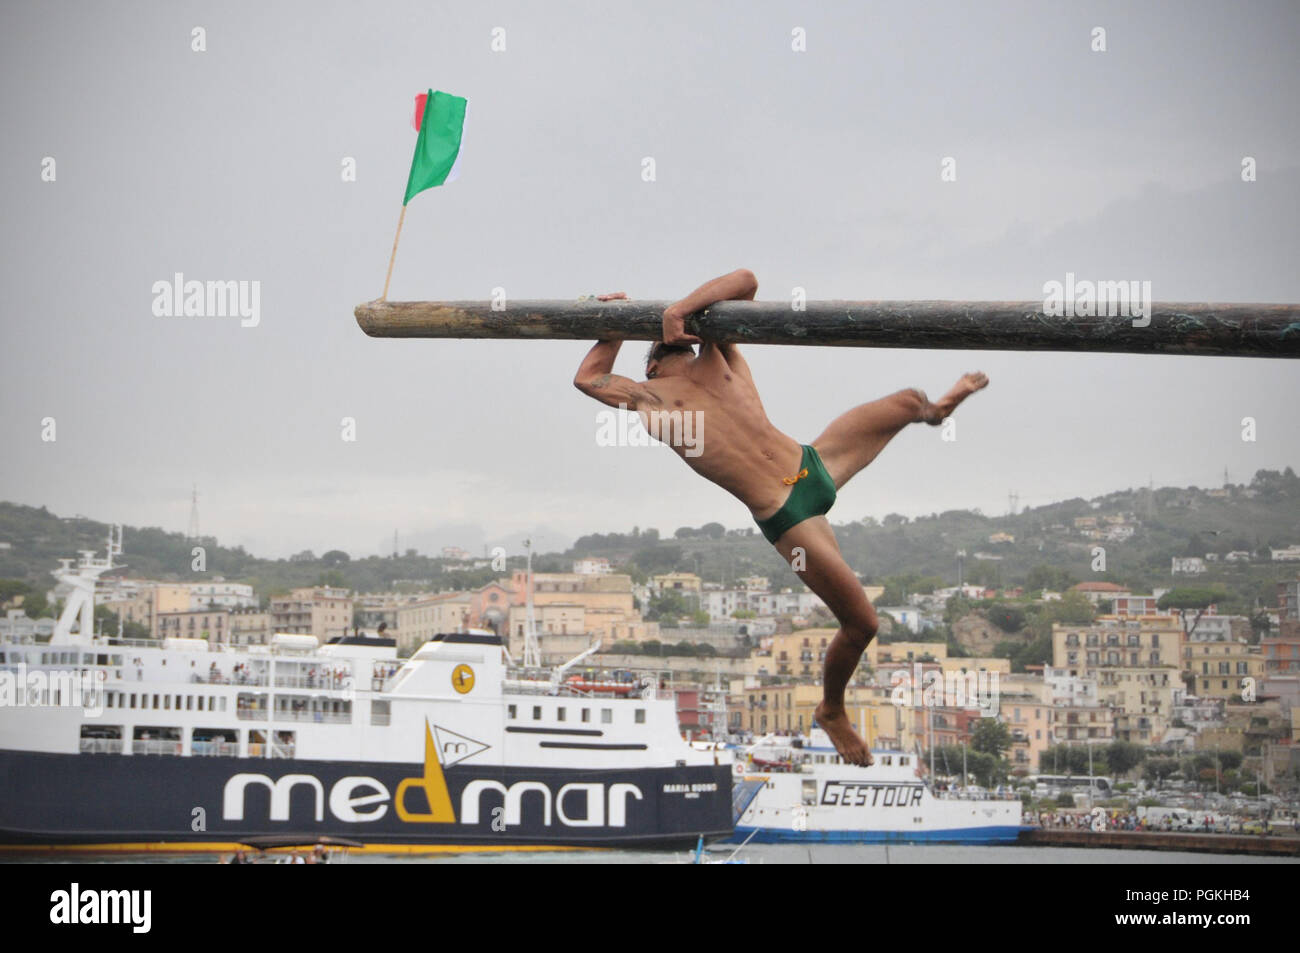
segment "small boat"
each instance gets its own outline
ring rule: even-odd
[[[955,792],[937,791],[923,778],[917,754],[894,750],[873,750],[874,765],[862,767],[844,763],[823,731],[815,728],[809,739],[767,735],[740,752],[733,769],[737,787],[757,786],[756,792],[741,811],[732,841],[754,840],[765,843],[954,843],[977,844],[1014,843],[1022,827],[1021,804],[1017,799],[984,795],[966,797]]]

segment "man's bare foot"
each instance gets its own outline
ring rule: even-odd
[[[830,709],[824,700],[815,709],[816,724],[827,732],[839,754],[849,763],[862,766],[873,765],[873,758],[867,745],[853,728],[844,709]]]
[[[962,376],[958,381],[939,401],[928,405],[923,414],[923,421],[932,425],[938,425],[951,415],[958,405],[972,394],[988,385],[989,379],[983,372],[971,372]]]

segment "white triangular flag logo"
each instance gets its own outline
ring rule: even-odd
[[[490,746],[447,729],[434,725],[435,741],[442,766],[448,767],[488,749]]]

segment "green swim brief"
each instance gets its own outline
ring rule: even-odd
[[[758,526],[770,543],[775,544],[782,534],[792,527],[812,517],[825,514],[832,506],[836,498],[834,483],[815,448],[809,445],[803,445],[803,453],[800,469],[800,474],[783,506],[772,516],[763,520],[756,520]]]

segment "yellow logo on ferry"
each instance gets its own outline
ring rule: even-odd
[[[456,818],[432,732],[426,719],[426,735],[423,776],[419,778],[406,778],[399,783],[394,800],[397,815],[403,822],[456,823]],[[405,803],[405,792],[412,787],[421,789],[429,806],[429,813],[413,813],[407,810]]]
[[[461,694],[465,694],[471,691],[474,686],[475,680],[475,676],[471,667],[464,664],[459,664],[454,670],[452,674],[452,684],[454,689]]]

